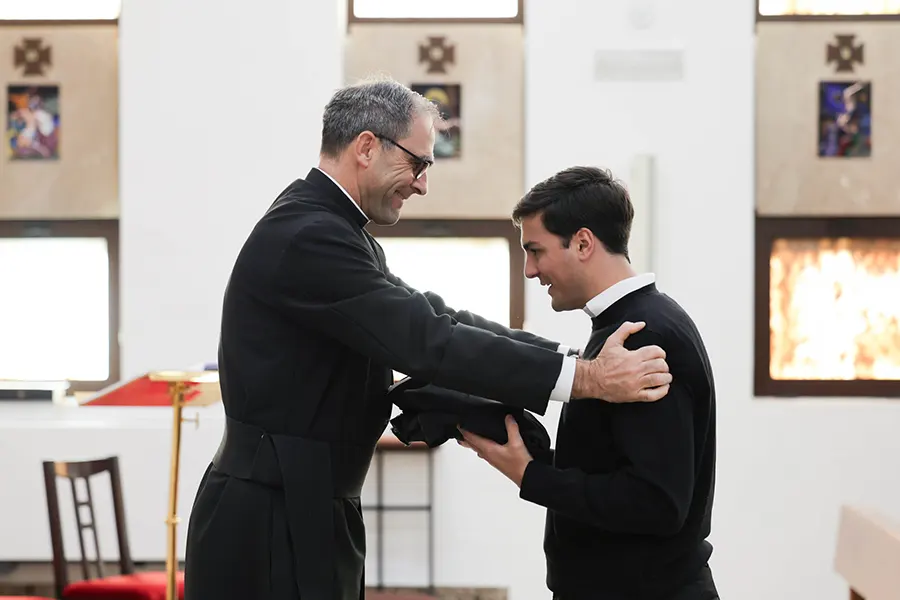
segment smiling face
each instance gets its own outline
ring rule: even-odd
[[[426,195],[428,174],[425,163],[433,163],[435,136],[433,119],[427,115],[420,115],[413,120],[408,137],[397,140],[382,140],[370,135],[370,147],[366,148],[370,153],[360,178],[360,205],[369,218],[378,225],[394,225],[398,220],[405,201],[413,194]]]
[[[528,278],[537,278],[544,286],[549,286],[548,293],[551,298],[551,307],[558,312],[582,308],[590,297],[586,290],[590,283],[585,261],[589,258],[591,247],[586,254],[583,240],[590,235],[585,229],[577,232],[569,242],[568,247],[564,246],[563,239],[547,230],[543,223],[541,213],[521,219],[521,239],[526,258],[524,274]]]

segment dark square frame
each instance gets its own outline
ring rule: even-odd
[[[900,238],[900,217],[767,217],[757,216],[755,224],[754,339],[754,395],[758,397],[851,397],[900,398],[900,380],[774,380],[769,375],[770,353],[770,306],[769,302],[770,260],[772,245],[776,239],[852,237],[861,238]]]

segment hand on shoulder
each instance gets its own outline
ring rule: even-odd
[[[576,374],[573,389],[573,398],[595,398],[615,403],[640,402],[654,402],[664,397],[668,392],[672,377],[670,373],[664,349],[657,345],[646,345],[630,351],[624,346],[628,337],[642,330],[646,326],[645,322],[625,322],[606,341],[597,358],[589,361],[579,360],[576,366]]]

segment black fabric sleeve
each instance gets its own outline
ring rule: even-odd
[[[553,463],[555,450],[552,448],[536,453],[535,452],[531,452],[533,460],[546,465],[552,465]]]
[[[446,314],[438,314],[425,295],[389,281],[377,265],[360,232],[338,217],[323,214],[302,227],[282,256],[277,273],[275,304],[299,325],[318,331],[395,370],[444,387],[478,395],[543,414],[560,373],[564,355],[553,350],[524,343],[466,324]]]

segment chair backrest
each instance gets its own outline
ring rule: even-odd
[[[85,580],[92,578],[90,573],[89,562],[96,568],[96,577],[104,577],[104,572],[96,526],[96,521],[90,482],[90,478],[98,474],[108,472],[110,479],[119,552],[121,574],[132,574],[134,569],[127,537],[126,524],[118,458],[114,456],[107,458],[89,461],[73,462],[43,461],[43,469],[51,537],[55,588],[58,599],[63,597],[63,591],[68,584],[68,573],[63,541],[57,484],[57,478],[61,477],[69,480],[71,487],[76,519],[81,558],[82,573]],[[95,560],[91,561],[87,557],[84,531],[89,528],[93,535]],[[84,480],[87,498],[79,499],[76,483],[78,479]],[[84,521],[81,510],[84,505],[88,509],[89,521]]]

